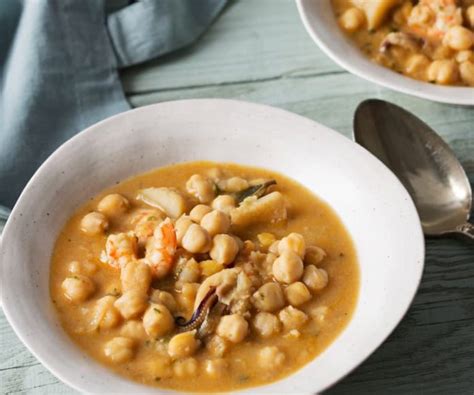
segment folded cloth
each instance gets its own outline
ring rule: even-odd
[[[199,37],[223,7],[227,0],[141,0],[133,2],[108,14],[105,0],[0,0],[0,206],[12,207],[26,183],[42,162],[63,142],[84,128],[109,116],[129,109],[118,75],[118,69],[148,60],[188,45]]]

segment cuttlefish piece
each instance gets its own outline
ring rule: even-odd
[[[233,288],[237,282],[238,273],[242,272],[240,268],[232,268],[230,269],[225,269],[208,277],[200,286],[197,292],[194,307],[194,311],[196,311],[203,300],[212,288],[216,288],[215,289],[220,301],[226,304],[225,293],[229,290]]]
[[[387,35],[382,42],[380,46],[380,52],[384,53],[392,46],[398,46],[404,49],[414,52],[418,51],[423,45],[423,40],[412,35],[407,33],[401,32],[392,32]]]

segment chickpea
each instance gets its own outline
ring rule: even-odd
[[[305,284],[301,282],[295,282],[287,287],[284,291],[287,300],[291,305],[296,307],[305,303],[311,299],[311,294]]]
[[[269,246],[268,251],[271,253],[278,255],[279,253],[279,245],[280,241],[278,240],[276,240]]]
[[[238,343],[242,341],[246,336],[248,332],[248,323],[241,315],[237,314],[233,314],[227,315],[221,318],[217,327],[216,334],[234,343]]]
[[[214,210],[218,210],[228,214],[230,213],[230,211],[236,207],[236,203],[235,198],[229,195],[220,195],[214,199],[211,205],[211,206]]]
[[[236,256],[239,251],[239,246],[235,239],[231,236],[226,234],[219,234],[215,236],[214,235],[212,247],[210,251],[210,255],[213,260],[223,265],[227,265],[234,261]]]
[[[174,226],[175,226],[176,237],[178,245],[181,246],[182,244],[182,240],[186,232],[190,226],[193,222],[190,218],[190,217],[182,215],[176,222]]]
[[[423,79],[425,79],[426,71],[430,64],[430,60],[426,56],[422,54],[412,54],[407,60],[405,66],[405,72],[410,75],[416,77]]]
[[[219,234],[227,233],[229,229],[231,224],[229,215],[223,212],[218,210],[214,210],[204,216],[201,221],[201,226],[206,229],[210,236],[212,237]]]
[[[151,282],[151,273],[150,268],[147,264],[140,260],[138,261],[131,261],[122,266],[120,277],[123,292],[133,289],[137,289],[147,291],[150,286]]]
[[[96,273],[98,269],[96,264],[92,262],[86,261],[85,262],[71,261],[69,264],[68,268],[69,272],[73,274],[77,274],[92,275]]]
[[[473,44],[473,33],[468,29],[462,26],[452,26],[448,31],[445,36],[443,40],[443,44],[449,46],[451,49],[459,51],[466,50],[470,49]]]
[[[323,324],[329,312],[329,308],[326,306],[315,306],[310,309],[308,313],[316,323],[321,324]]]
[[[287,307],[281,310],[279,314],[279,318],[282,323],[285,330],[288,331],[301,328],[308,320],[308,316],[303,312],[291,306],[287,306]]]
[[[263,285],[254,293],[252,297],[252,301],[254,305],[258,310],[266,312],[272,312],[282,308],[285,304],[284,296],[281,287],[278,283],[270,282]]]
[[[412,8],[412,9],[408,19],[408,25],[424,25],[432,23],[436,16],[430,7],[423,4],[419,4]]]
[[[279,333],[281,329],[281,323],[278,318],[274,315],[270,313],[264,312],[258,312],[255,316],[253,320],[253,326],[255,330],[260,336],[264,338],[268,338],[273,336]]]
[[[327,272],[323,269],[319,269],[313,265],[309,265],[305,267],[303,277],[303,282],[311,291],[315,292],[319,291],[323,289],[327,286],[329,278]]]
[[[192,253],[204,253],[209,251],[211,246],[211,238],[207,230],[203,227],[199,225],[192,223],[189,227],[184,236],[182,240],[182,244],[183,248]]]
[[[198,373],[198,363],[196,359],[192,358],[188,358],[180,361],[176,361],[173,366],[173,371],[175,375],[176,376],[181,378],[186,377],[195,377]]]
[[[474,5],[472,5],[468,7],[466,11],[466,15],[467,23],[468,23],[470,27],[474,29]]]
[[[98,235],[103,234],[106,229],[107,231],[108,225],[108,221],[106,217],[102,214],[97,212],[92,212],[85,215],[82,219],[80,225],[82,232],[89,236],[94,236]]]
[[[462,63],[461,63],[459,67],[460,74],[463,81],[467,84],[474,87],[474,61],[466,61]]]
[[[306,248],[305,258],[304,259],[304,263],[307,265],[316,265],[320,263],[324,260],[327,255],[325,251],[321,248],[316,246],[310,246]]]
[[[147,297],[146,293],[141,290],[137,289],[133,289],[127,291],[119,298],[115,301],[114,305],[120,313],[125,319],[128,319],[136,317],[142,313],[147,307]]]
[[[195,174],[188,180],[186,184],[186,188],[189,193],[194,196],[202,203],[206,203],[210,202],[214,199],[215,195],[215,187],[213,182],[209,179],[199,174]]]
[[[119,194],[110,194],[106,196],[98,203],[97,210],[108,217],[113,217],[121,215],[128,211],[130,204],[126,198]]]
[[[277,281],[289,284],[296,281],[300,279],[303,273],[303,263],[300,257],[296,253],[289,251],[285,250],[274,262],[272,267],[273,275]]]
[[[107,295],[97,300],[95,307],[93,322],[93,327],[98,328],[104,329],[108,329],[116,327],[120,323],[121,317],[119,311],[115,308],[114,304],[117,299],[115,296]]]
[[[464,63],[462,62],[469,61],[474,62],[474,52],[470,50],[464,50],[466,51],[461,51],[457,53],[456,57],[456,61],[459,63]]]
[[[436,60],[432,62],[428,69],[428,80],[434,82],[441,84],[450,84],[456,82],[458,76],[458,72],[456,63],[452,60]]]
[[[278,245],[278,251],[280,255],[287,251],[291,251],[297,254],[302,260],[304,256],[306,247],[305,241],[302,235],[297,233],[291,233],[282,239]]]
[[[215,335],[209,341],[206,345],[206,349],[208,350],[210,354],[216,357],[221,357],[225,355],[229,348],[229,344],[227,340],[219,336]]]
[[[166,378],[171,378],[173,375],[172,362],[171,358],[167,355],[157,355],[152,358],[148,360],[145,366],[146,371],[150,373],[152,377],[161,378],[159,379]]]
[[[201,275],[201,272],[200,265],[194,258],[190,258],[184,265],[180,273],[179,274],[179,281],[183,283],[193,283],[198,281]]]
[[[358,30],[364,25],[365,21],[365,15],[363,11],[354,7],[348,9],[340,16],[339,21],[340,24],[343,29],[350,33],[356,32]]]
[[[175,299],[172,294],[168,292],[155,289],[151,294],[150,298],[153,303],[162,304],[166,306],[170,312],[176,312],[178,309],[177,303],[176,303]]]
[[[206,260],[199,263],[201,269],[201,273],[203,277],[208,277],[224,269],[224,268],[223,264],[219,263],[214,260],[210,259],[212,260]]]
[[[267,249],[276,241],[276,237],[271,233],[265,232],[257,235],[257,238],[261,246],[262,247]]]
[[[146,338],[147,336],[144,329],[143,324],[141,321],[137,320],[130,320],[126,322],[125,322],[120,331],[120,333],[122,336],[136,340],[142,340]]]
[[[146,333],[151,337],[156,339],[164,336],[171,332],[174,328],[174,319],[170,312],[164,305],[160,304],[151,304],[147,310],[144,315],[143,319],[143,323]]]
[[[196,330],[192,331],[181,333],[174,336],[170,341],[168,347],[168,352],[171,358],[175,359],[179,359],[188,357],[192,355],[196,352],[199,347],[199,341],[195,338]]]
[[[189,216],[191,220],[197,223],[200,223],[203,217],[207,214],[212,211],[211,207],[203,204],[198,204],[190,211]]]
[[[259,351],[258,358],[259,364],[263,369],[268,370],[274,370],[282,367],[284,363],[286,358],[284,352],[280,351],[278,347],[274,346],[268,346],[263,348]]]
[[[112,361],[116,363],[123,363],[128,361],[132,359],[134,354],[134,340],[124,337],[116,337],[111,340],[105,344],[104,350],[104,354]]]
[[[65,295],[70,301],[75,302],[82,302],[89,298],[93,294],[95,290],[95,286],[90,278],[82,275],[76,275],[72,277],[68,277],[63,281],[62,285],[62,289]]]
[[[232,193],[233,192],[238,192],[243,190],[249,187],[249,185],[248,181],[240,177],[232,177],[228,179],[220,181],[218,184],[219,188],[220,189],[224,191]]]
[[[212,378],[217,379],[223,376],[225,373],[228,367],[228,365],[227,361],[221,358],[216,358],[218,359],[207,360],[205,361],[205,365],[204,369],[206,374]]]

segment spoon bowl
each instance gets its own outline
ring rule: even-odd
[[[439,236],[452,233],[461,233],[474,240],[474,226],[468,222],[472,204],[472,192],[468,177],[452,150],[427,124],[408,111],[391,103],[375,99],[370,99],[361,103],[357,108],[354,119],[354,139],[377,157],[396,174],[411,196],[417,208],[425,235],[432,236]]]

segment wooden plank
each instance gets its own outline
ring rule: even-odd
[[[265,79],[280,78],[286,75],[320,74],[340,70],[335,64],[320,51],[309,37],[300,21],[294,2],[289,0],[240,0],[229,4],[208,32],[193,46],[137,67],[126,70],[122,73],[124,89],[129,94],[212,84],[219,85],[231,82],[247,82]]]
[[[474,140],[473,136],[474,114],[472,109],[435,103],[391,91],[377,86],[348,73],[336,74],[331,73],[323,76],[287,76],[268,81],[234,83],[224,85],[187,88],[176,90],[165,90],[148,94],[130,95],[129,99],[133,106],[141,106],[153,103],[186,98],[228,98],[268,104],[285,109],[310,118],[334,129],[349,137],[351,134],[353,113],[360,102],[369,98],[379,98],[391,101],[409,109],[430,124],[453,148],[469,174],[474,178]]]

